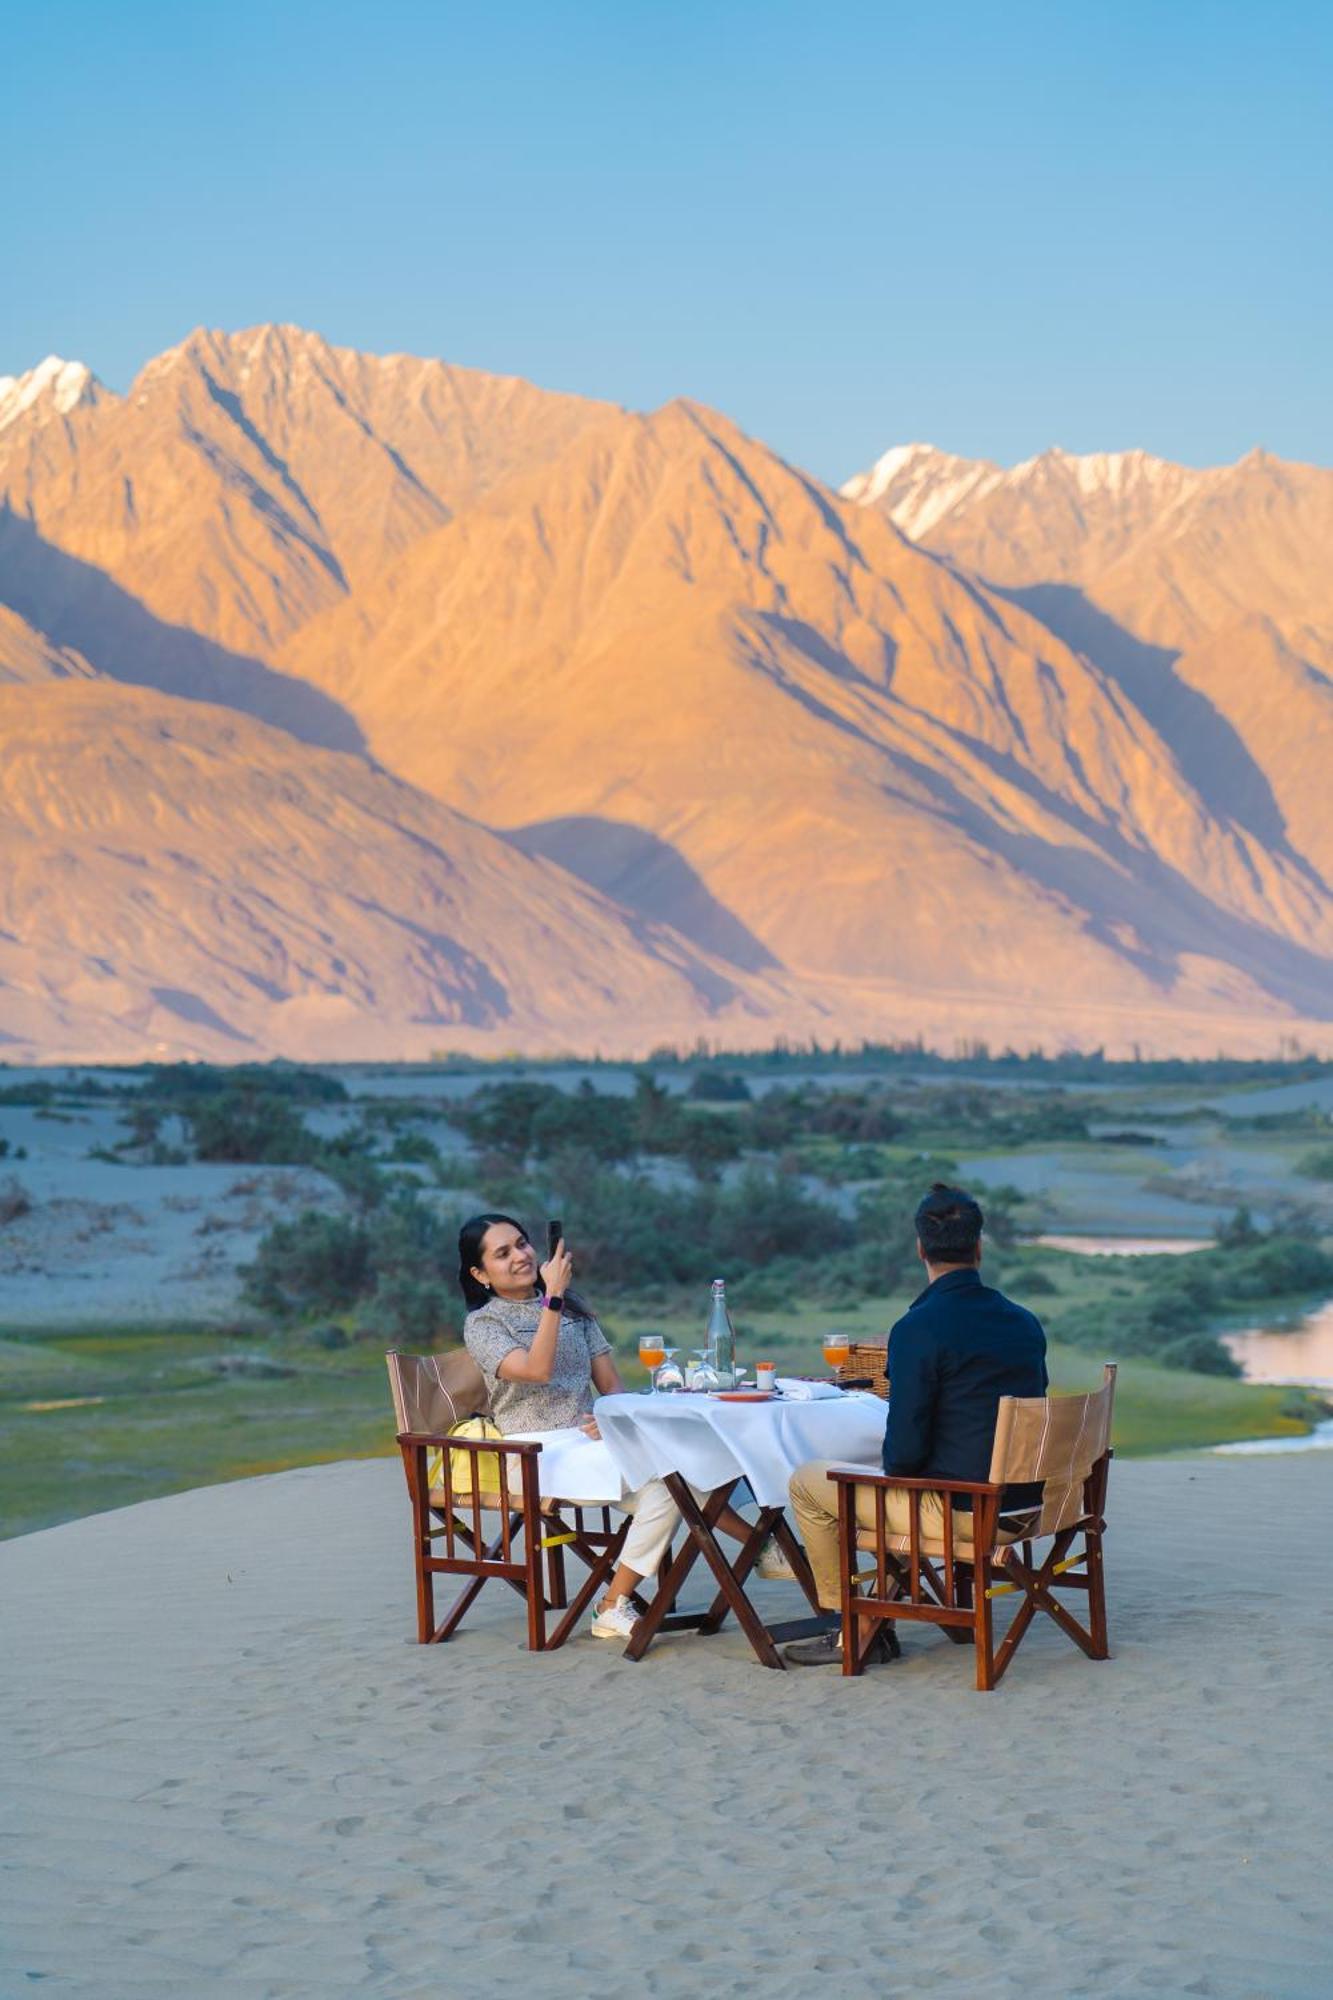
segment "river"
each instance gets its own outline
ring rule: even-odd
[[[1222,1336],[1223,1342],[1242,1367],[1246,1380],[1257,1383],[1293,1384],[1333,1390],[1333,1299],[1309,1314],[1296,1326],[1287,1328],[1255,1328]]]

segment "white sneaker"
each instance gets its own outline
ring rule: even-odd
[[[754,1567],[756,1575],[763,1580],[797,1581],[796,1573],[775,1537],[769,1537],[763,1545]]]
[[[610,1639],[619,1638],[627,1640],[631,1637],[639,1616],[627,1596],[621,1596],[607,1602],[594,1616],[591,1625],[591,1632],[594,1637]]]

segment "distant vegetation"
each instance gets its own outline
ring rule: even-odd
[[[462,1331],[455,1265],[457,1222],[481,1204],[510,1209],[537,1231],[552,1208],[565,1215],[586,1287],[635,1381],[634,1333],[651,1323],[684,1345],[700,1338],[710,1276],[726,1274],[747,1359],[769,1354],[796,1372],[819,1367],[818,1332],[834,1322],[863,1337],[882,1333],[920,1284],[910,1217],[923,1186],[976,1154],[1002,1175],[1037,1156],[1058,1187],[1059,1163],[1089,1161],[1107,1189],[1180,1191],[1162,1137],[1199,1116],[1192,1087],[1317,1078],[1333,1065],[1170,1064],[1131,1069],[1092,1057],[941,1060],[915,1049],[853,1052],[794,1050],[705,1061],[681,1056],[627,1078],[620,1065],[590,1066],[602,1089],[558,1090],[539,1064],[496,1070],[461,1057],[444,1065],[457,1096],[402,1094],[403,1069],[382,1096],[363,1068],[353,1096],[339,1076],[280,1064],[224,1069],[192,1064],[0,1085],[0,1106],[40,1117],[67,1148],[81,1116],[100,1107],[89,1151],[126,1169],[204,1159],[225,1168],[269,1167],[298,1206],[264,1233],[244,1280],[245,1303],[223,1326],[14,1329],[1,1341],[0,1444],[7,1532],[214,1479],[383,1449],[389,1433],[381,1349],[451,1345]],[[1298,1434],[1324,1411],[1317,1396],[1239,1384],[1218,1330],[1273,1319],[1333,1293],[1330,1115],[1315,1104],[1253,1115],[1239,1090],[1207,1118],[1242,1137],[1227,1159],[1279,1161],[1258,1216],[1240,1205],[1217,1227],[1215,1247],[1183,1256],[1084,1258],[1030,1240],[1049,1220],[1043,1204],[1011,1187],[980,1191],[989,1221],[985,1272],[1042,1315],[1059,1388],[1091,1385],[1103,1358],[1122,1362],[1116,1449],[1160,1450],[1247,1436]],[[12,1123],[0,1116],[0,1229],[21,1237],[41,1205],[9,1170],[24,1157]],[[1094,1091],[1079,1086],[1116,1079],[1185,1089]],[[1211,1206],[1218,1191],[1186,1180]],[[218,1184],[261,1185],[225,1172]]]
[[[966,1064],[1051,1077],[1046,1087],[1002,1091],[916,1049],[858,1051],[854,1063],[875,1072],[831,1088],[804,1078],[755,1090],[746,1078],[796,1065],[786,1051],[695,1065],[687,1090],[669,1090],[645,1067],[627,1095],[596,1090],[588,1079],[569,1092],[534,1074],[496,1081],[483,1069],[470,1093],[434,1103],[430,1116],[458,1133],[449,1158],[425,1128],[421,1105],[370,1096],[352,1102],[339,1079],[285,1065],[222,1070],[188,1064],[146,1070],[130,1085],[120,1157],[162,1158],[164,1122],[173,1117],[197,1159],[310,1167],[332,1179],[347,1198],[341,1212],[318,1206],[269,1229],[245,1278],[246,1303],[271,1323],[294,1328],[336,1321],[347,1337],[429,1346],[458,1339],[463,1312],[456,1284],[456,1228],[464,1212],[485,1201],[538,1224],[560,1189],[583,1283],[608,1312],[681,1309],[720,1270],[747,1311],[772,1311],[799,1297],[832,1314],[877,1301],[889,1316],[919,1282],[910,1215],[924,1184],[955,1175],[962,1153],[1090,1143],[1150,1146],[1156,1134],[1106,1126],[1106,1101],[1060,1080],[1119,1069],[1095,1055],[1055,1059],[969,1055]],[[1150,1356],[1170,1366],[1214,1375],[1237,1372],[1217,1330],[1249,1310],[1333,1289],[1333,1258],[1295,1222],[1260,1230],[1243,1208],[1218,1232],[1217,1248],[1200,1256],[1112,1259],[1074,1283],[1069,1262],[1020,1240],[1028,1215],[1016,1188],[988,1190],[988,1271],[1034,1302],[1057,1339],[1088,1352]],[[1145,1064],[1138,1073],[1213,1082],[1268,1075],[1273,1065]],[[331,1137],[306,1122],[314,1110],[344,1112]],[[1320,1178],[1332,1147],[1307,1155],[1303,1171]]]

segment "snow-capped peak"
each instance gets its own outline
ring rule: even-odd
[[[50,414],[66,415],[80,404],[96,400],[101,387],[91,370],[81,362],[66,361],[55,355],[49,355],[35,367],[18,376],[0,376],[0,430],[37,405]]]
[[[1055,445],[1005,471],[990,461],[962,458],[919,443],[892,447],[866,472],[853,477],[840,489],[845,497],[862,504],[878,506],[908,536],[919,539],[947,518],[996,492],[1038,499],[1045,505],[1061,496],[1081,511],[1085,503],[1101,501],[1115,507],[1162,508],[1190,494],[1207,475],[1162,459],[1142,449],[1075,454]]]
[[[1004,477],[1000,468],[988,461],[967,459],[919,442],[889,448],[868,471],[850,478],[840,490],[845,497],[864,505],[878,505],[906,535],[917,539],[956,507],[983,494]]]
[[[1015,466],[1006,475],[1006,483],[1013,488],[1025,482],[1035,473],[1052,469],[1070,480],[1084,496],[1100,493],[1123,494],[1133,485],[1175,483],[1185,469],[1174,465],[1140,448],[1118,451],[1075,454],[1055,446]]]

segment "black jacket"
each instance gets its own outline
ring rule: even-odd
[[[887,1365],[891,1395],[883,1451],[884,1470],[891,1474],[983,1481],[988,1478],[999,1399],[1004,1395],[1043,1396],[1048,1386],[1045,1333],[1034,1314],[983,1283],[976,1267],[951,1270],[928,1286],[890,1330]],[[1004,1505],[1011,1507],[1033,1504],[1040,1496],[1040,1485],[1007,1488]]]

